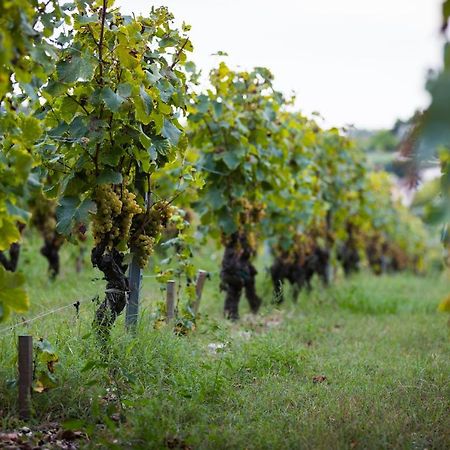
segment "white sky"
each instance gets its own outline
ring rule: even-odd
[[[193,61],[205,72],[218,62],[217,57],[209,56],[219,50],[225,51],[230,55],[226,60],[230,66],[248,69],[254,66],[266,66],[274,73],[277,88],[286,93],[297,92],[297,107],[306,113],[319,111],[328,124],[340,126],[351,124],[360,127],[376,128],[392,126],[396,118],[408,118],[416,108],[428,105],[428,96],[424,89],[427,70],[440,64],[442,47],[438,31],[440,23],[440,0],[116,0],[124,13],[147,13],[152,6],[166,5],[175,15],[177,21],[192,24],[191,39],[194,45]]]

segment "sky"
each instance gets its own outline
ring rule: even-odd
[[[336,126],[352,125],[362,128],[391,128],[397,118],[406,119],[418,108],[425,107],[430,100],[424,87],[428,70],[440,66],[442,43],[439,34],[441,0],[116,0],[124,13],[146,14],[152,6],[167,5],[178,23],[185,22],[193,26],[190,35],[194,46],[193,61],[206,73],[219,62],[218,56],[210,56],[218,51],[227,51],[226,63],[233,68],[249,69],[255,66],[267,66],[274,74],[276,88],[287,94],[295,91],[297,108],[307,114],[317,111],[324,117],[326,124]]]

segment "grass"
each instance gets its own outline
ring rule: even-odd
[[[130,448],[137,449],[182,448],[205,449],[212,448],[247,449],[300,448],[327,449],[371,448],[441,449],[450,447],[449,393],[450,350],[446,315],[436,312],[437,303],[448,293],[448,279],[438,274],[422,277],[406,274],[378,277],[363,273],[349,280],[338,279],[332,288],[325,290],[317,285],[311,295],[302,294],[297,305],[289,301],[277,309],[270,305],[271,287],[264,270],[264,258],[259,263],[258,288],[266,304],[257,318],[245,314],[249,309],[242,300],[243,319],[236,325],[221,319],[222,297],[219,291],[217,272],[207,282],[201,306],[202,315],[196,332],[184,337],[176,337],[166,328],[154,330],[149,314],[163,295],[152,278],[145,279],[140,323],[135,336],[125,333],[122,318],[116,324],[110,356],[102,354],[89,330],[95,305],[88,300],[102,289],[99,273],[88,267],[80,275],[74,274],[73,250],[64,250],[62,275],[54,284],[46,280],[44,261],[37,255],[35,241],[24,252],[21,267],[28,274],[32,301],[29,317],[82,298],[79,320],[71,307],[30,324],[27,331],[34,336],[47,338],[59,354],[58,388],[32,396],[35,411],[31,426],[54,421],[85,430],[91,439],[78,445],[95,448]],[[16,417],[16,392],[6,381],[15,377],[16,335],[0,336],[0,426],[6,430],[17,428],[21,423]],[[217,270],[220,253],[207,248],[198,260],[198,266],[212,271]]]

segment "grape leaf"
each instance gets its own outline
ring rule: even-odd
[[[93,79],[97,63],[93,56],[88,53],[80,54],[74,54],[71,55],[57,65],[57,71],[60,83],[74,83],[78,81],[89,81]]]
[[[176,127],[168,120],[164,118],[164,122],[161,134],[162,134],[163,137],[167,138],[172,145],[175,146],[178,144],[182,132]]]
[[[29,307],[29,297],[24,287],[25,281],[24,274],[8,272],[0,264],[0,322],[6,320],[9,316],[11,312],[22,313],[26,312]]]
[[[113,112],[117,112],[122,104],[125,100],[122,96],[116,93],[109,87],[104,87],[101,91],[100,95],[106,106],[109,110]]]
[[[95,204],[93,201],[86,199],[82,201],[75,197],[63,197],[60,201],[57,210],[57,231],[64,235],[68,235],[71,233],[74,223],[79,222],[83,223],[87,222],[89,212],[94,212],[95,208]]]

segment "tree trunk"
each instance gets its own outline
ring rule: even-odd
[[[127,301],[129,289],[128,279],[126,275],[127,265],[123,265],[123,254],[114,249],[109,252],[104,244],[100,244],[92,249],[91,260],[94,267],[98,267],[103,273],[107,283],[105,293],[105,297],[95,313],[94,324],[100,338],[105,341],[109,336],[110,330],[116,319],[125,308]]]
[[[40,251],[43,256],[47,259],[48,263],[48,268],[51,279],[55,279],[59,275],[60,269],[60,262],[59,251],[64,241],[62,237],[57,235],[52,238],[44,240],[44,244]]]
[[[232,320],[239,320],[239,314],[238,309],[242,291],[244,288],[252,313],[256,314],[261,304],[261,298],[256,294],[255,278],[257,271],[250,261],[253,255],[253,251],[249,245],[245,234],[234,233],[229,239],[226,245],[222,262],[221,279],[221,283],[220,287],[226,294],[224,309],[225,317]]]
[[[276,258],[270,269],[273,286],[273,303],[278,304],[282,304],[284,300],[283,283],[284,279],[287,278],[286,271],[286,266],[283,261],[281,257]]]
[[[0,252],[0,262],[6,270],[13,272],[17,270],[19,260],[21,244],[17,243],[13,243],[10,247],[8,252],[9,254],[9,258],[4,252]]]
[[[85,262],[85,256],[86,248],[80,244],[79,245],[79,252],[76,258],[76,273],[81,273],[82,269],[83,270]]]

